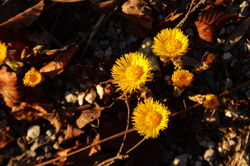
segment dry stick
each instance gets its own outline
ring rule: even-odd
[[[41,163],[34,166],[42,166],[50,164],[56,161],[66,157],[71,156],[82,151],[90,148],[94,146],[102,143],[105,142],[112,140],[125,134],[130,133],[136,130],[133,128],[130,129],[126,131],[121,132],[117,134],[111,136],[92,144],[79,149],[69,153],[67,155],[58,157],[55,158]]]
[[[127,95],[125,95],[125,101],[127,109],[127,120],[126,127],[125,131],[127,131],[129,127],[130,112],[130,109]],[[117,154],[118,157],[120,154],[123,149],[127,135],[126,132],[123,137],[122,143],[119,150]]]
[[[205,3],[206,0],[201,0],[192,8],[194,1],[195,0],[192,0],[189,8],[188,11],[182,20],[177,24],[175,28],[180,28],[184,23],[189,15],[193,12],[203,3]]]
[[[97,166],[108,166],[112,164],[117,160],[120,159],[118,160],[122,160],[129,157],[128,154],[129,153],[135,149],[137,147],[143,142],[147,139],[145,137],[141,140],[127,151],[124,155],[119,154],[119,155],[112,157],[96,165]]]
[[[229,90],[227,90],[218,95],[219,96],[223,96],[232,92],[236,90],[249,84],[250,84],[250,80],[247,81]],[[177,112],[172,113],[171,116],[175,116],[184,112],[186,112],[201,105],[201,104],[198,103],[192,106]]]

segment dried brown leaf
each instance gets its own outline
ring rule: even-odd
[[[89,154],[89,156],[91,156],[99,152],[100,150],[101,152],[101,146],[98,144],[96,145],[91,147]],[[92,142],[92,144],[98,143],[100,141],[100,135],[98,132]]]
[[[17,78],[16,73],[7,71],[7,67],[6,66],[2,66],[2,67],[0,70],[0,94],[2,95],[5,102],[7,106],[11,108],[12,107],[16,105],[20,102],[20,96],[21,92],[18,86]]]
[[[41,1],[32,7],[19,14],[12,18],[1,24],[0,23],[0,27],[12,29],[17,29],[17,28],[30,26],[35,20],[37,20],[41,13],[43,9],[44,5],[44,0],[41,0]]]
[[[7,144],[13,140],[12,136],[11,136],[8,134],[10,130],[10,127],[9,126],[1,125],[0,134],[0,149],[4,148]]]
[[[196,102],[200,104],[202,104],[204,100],[204,95],[198,94],[194,96],[188,96],[188,98],[192,101]]]
[[[226,22],[234,18],[237,18],[237,14],[233,13],[227,13],[219,11],[215,9],[211,9],[209,10],[203,11],[201,15],[198,16],[198,20],[195,23],[197,29],[199,34],[200,38],[208,42],[211,42],[215,40],[219,32]]]
[[[230,35],[227,39],[226,44],[225,42],[223,49],[225,50],[223,51],[227,51],[231,48],[238,42],[240,41],[240,40],[248,30],[250,26],[250,17],[249,17],[243,21]]]
[[[108,1],[101,2],[91,1],[91,3],[93,10],[94,10],[98,13],[105,14],[109,13],[114,10],[117,5],[122,1],[118,0],[106,0]]]
[[[101,113],[101,112],[104,108],[105,107],[101,107],[96,105],[94,108],[90,108],[86,109],[83,110],[80,116],[76,121],[76,123],[79,128],[83,128],[85,126],[89,123],[100,117]]]
[[[66,131],[65,140],[69,140],[78,136],[79,136],[84,133],[84,132],[76,127],[73,126],[69,124],[68,123]]]
[[[40,71],[44,76],[48,76],[48,77],[52,78],[61,73],[73,56],[76,51],[78,50],[78,46],[76,45],[69,45],[71,46],[67,46],[63,49],[66,50],[62,52],[57,55],[54,60],[49,63],[41,68]]]

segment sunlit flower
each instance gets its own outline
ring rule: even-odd
[[[167,128],[169,119],[170,112],[167,107],[160,103],[156,101],[155,101],[151,98],[147,99],[145,99],[144,102],[140,102],[134,110],[132,114],[132,123],[135,128],[139,134],[145,137],[146,139],[151,138],[156,138],[159,134],[160,130],[163,130]]]
[[[213,94],[209,94],[205,95],[205,96],[202,103],[203,106],[208,109],[213,109],[217,108],[220,104],[220,103],[217,96]]]
[[[34,87],[35,86],[41,82],[42,80],[42,74],[33,67],[25,74],[25,75],[23,79],[23,84],[26,86]]]
[[[136,52],[134,53],[130,53],[126,54],[119,59],[117,60],[112,69],[112,75],[114,83],[118,85],[118,89],[122,90],[125,93],[131,93],[135,91],[136,90],[140,90],[142,89],[142,85],[146,83],[145,82],[150,80],[153,76],[151,72],[152,68],[151,63],[142,53]]]
[[[171,78],[174,85],[178,87],[179,88],[183,88],[191,85],[191,84],[193,80],[194,75],[190,72],[187,70],[177,70],[172,74],[172,78]]]
[[[172,29],[166,28],[168,29],[164,29],[155,36],[157,37],[154,37],[154,41],[153,43],[152,50],[154,54],[159,56],[164,59],[165,58],[171,58],[180,57],[186,53],[188,49],[188,38],[186,35],[185,36],[181,30],[176,28]]]
[[[5,60],[7,56],[7,46],[3,43],[0,42],[0,64],[2,64]]]

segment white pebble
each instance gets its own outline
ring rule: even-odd
[[[80,93],[78,96],[78,103],[80,106],[83,105],[83,101],[84,99],[85,93]]]
[[[28,129],[26,139],[28,141],[32,140],[39,137],[40,133],[40,126],[36,125],[32,126]]]
[[[77,96],[73,94],[70,92],[66,92],[65,95],[65,99],[67,102],[68,103],[76,103],[78,101]]]
[[[211,162],[213,161],[215,157],[215,153],[214,149],[209,148],[209,149],[206,150],[204,154],[204,156],[203,156],[206,161]]]
[[[97,94],[98,94],[100,99],[103,99],[104,93],[104,89],[101,85],[97,85],[96,88]]]
[[[87,95],[86,93],[85,99],[88,103],[93,104],[95,100],[97,95],[95,91],[93,90],[91,90]]]

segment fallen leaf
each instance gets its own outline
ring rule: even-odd
[[[94,108],[88,108],[83,110],[80,116],[76,121],[76,123],[79,128],[83,128],[85,126],[89,123],[99,118],[101,114],[101,112],[104,108],[105,107],[101,107],[96,105]]]
[[[0,23],[0,27],[4,28],[15,29],[22,27],[26,27],[31,25],[35,20],[37,20],[41,13],[43,9],[44,5],[44,0],[41,0],[41,1],[32,7],[19,14],[12,18],[1,24]]]
[[[108,1],[101,2],[91,1],[91,3],[92,7],[95,12],[103,14],[107,14],[114,10],[117,5],[122,1],[119,0],[106,0]]]
[[[236,13],[228,13],[222,12],[216,9],[210,9],[205,11],[204,11],[199,15],[197,19],[198,19],[195,23],[200,38],[208,42],[213,42],[216,38],[219,32],[226,22],[234,18],[236,18],[238,17]]]
[[[73,126],[69,124],[68,123],[66,131],[65,140],[69,140],[78,136],[79,136],[84,133],[84,132],[76,127]]]
[[[0,124],[1,127],[0,132],[0,149],[4,148],[7,144],[13,140],[12,136],[11,136],[8,134],[10,130],[10,128],[11,127]]]
[[[18,104],[19,104],[20,100],[20,96],[21,92],[20,88],[18,86],[17,76],[16,73],[7,71],[7,67],[6,66],[2,66],[2,67],[0,70],[0,93],[3,97],[4,101],[9,108],[10,106],[10,108]]]
[[[192,101],[196,102],[200,104],[202,104],[204,100],[205,95],[198,94],[193,96],[188,96],[188,98]]]
[[[101,152],[101,146],[98,144],[96,145],[91,147],[89,154],[89,156],[91,156],[99,152],[100,150]],[[98,143],[100,141],[100,135],[98,132],[95,136],[95,137],[92,142],[92,144]]]
[[[240,41],[240,40],[244,35],[246,33],[250,26],[250,17],[249,17],[243,21],[230,35],[227,39],[223,47],[224,51],[227,51],[233,47],[236,43]]]
[[[137,27],[138,31],[142,31],[142,28],[146,29],[148,31],[152,29],[153,16],[152,15],[152,10],[148,5],[146,1],[142,0],[127,0],[122,6],[122,12],[118,12],[119,15],[127,19],[130,25],[131,23],[131,22],[139,26]],[[127,27],[125,28],[130,28],[128,27]]]
[[[75,147],[71,147],[60,151],[56,153],[58,156],[62,157],[59,161],[60,162],[58,162],[54,165],[61,165],[58,163],[62,163],[62,165],[66,164],[64,163],[67,159],[67,154],[71,151],[77,148],[79,146],[73,146]],[[65,156],[64,158],[63,156]]]
[[[73,56],[76,51],[78,50],[78,46],[76,45],[65,46],[64,49],[65,51],[62,52],[57,55],[54,60],[44,66],[40,69],[40,71],[44,76],[48,76],[48,77],[52,78],[61,73]]]

